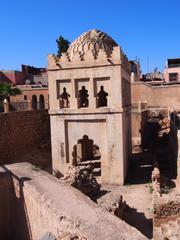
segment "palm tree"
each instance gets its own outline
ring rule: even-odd
[[[0,83],[0,101],[4,101],[2,100],[7,99],[10,97],[8,96],[13,96],[21,94],[21,90],[19,88],[15,87],[14,87],[11,85],[7,83]]]
[[[67,52],[67,50],[70,44],[70,42],[62,37],[63,36],[59,36],[57,40],[56,38],[56,42],[58,46],[58,50],[57,55],[60,57],[61,56],[63,52]]]

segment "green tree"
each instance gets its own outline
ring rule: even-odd
[[[57,53],[59,57],[61,56],[63,52],[66,52],[70,44],[70,42],[62,37],[63,36],[59,36],[59,37],[57,40],[56,38],[56,42],[58,46],[58,52]]]
[[[9,96],[13,96],[21,94],[21,90],[19,88],[15,87],[14,87],[11,85],[7,83],[0,83],[0,101],[4,101],[3,100],[8,98]]]

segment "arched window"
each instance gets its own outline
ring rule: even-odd
[[[44,97],[45,96],[41,95],[39,97],[39,109],[45,109],[45,102]]]
[[[37,110],[37,99],[36,95],[33,95],[32,98],[32,108],[33,110]]]
[[[98,145],[94,144],[94,141],[91,139],[86,135],[85,135],[81,138],[83,139],[78,139],[77,144],[73,146],[73,150],[72,154],[73,158],[73,165],[78,166],[82,166],[91,165],[92,168],[93,166],[93,175],[96,176],[101,176],[101,156],[100,149]]]
[[[88,97],[89,97],[88,90],[84,87],[86,86],[82,86],[81,90],[79,90],[79,106],[80,108],[84,107],[88,107],[89,106],[89,102]]]
[[[70,106],[69,107],[69,103],[70,93],[69,95],[65,87],[63,88],[63,92],[60,96],[60,107],[63,108],[69,108]]]
[[[97,95],[98,103],[98,107],[103,107],[107,106],[107,98],[108,94],[109,93],[105,92],[103,85],[102,87],[101,85],[100,90]]]

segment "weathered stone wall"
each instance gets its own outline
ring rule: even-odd
[[[5,164],[14,162],[18,157],[34,148],[36,148],[41,145],[50,141],[50,126],[49,116],[47,110],[35,110],[33,111],[13,112],[7,113],[9,114],[3,113],[0,114],[0,127],[1,131],[0,138],[0,160],[1,164]]]

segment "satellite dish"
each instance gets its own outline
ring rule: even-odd
[[[25,82],[26,85],[30,85],[31,82],[30,79],[26,79]]]

